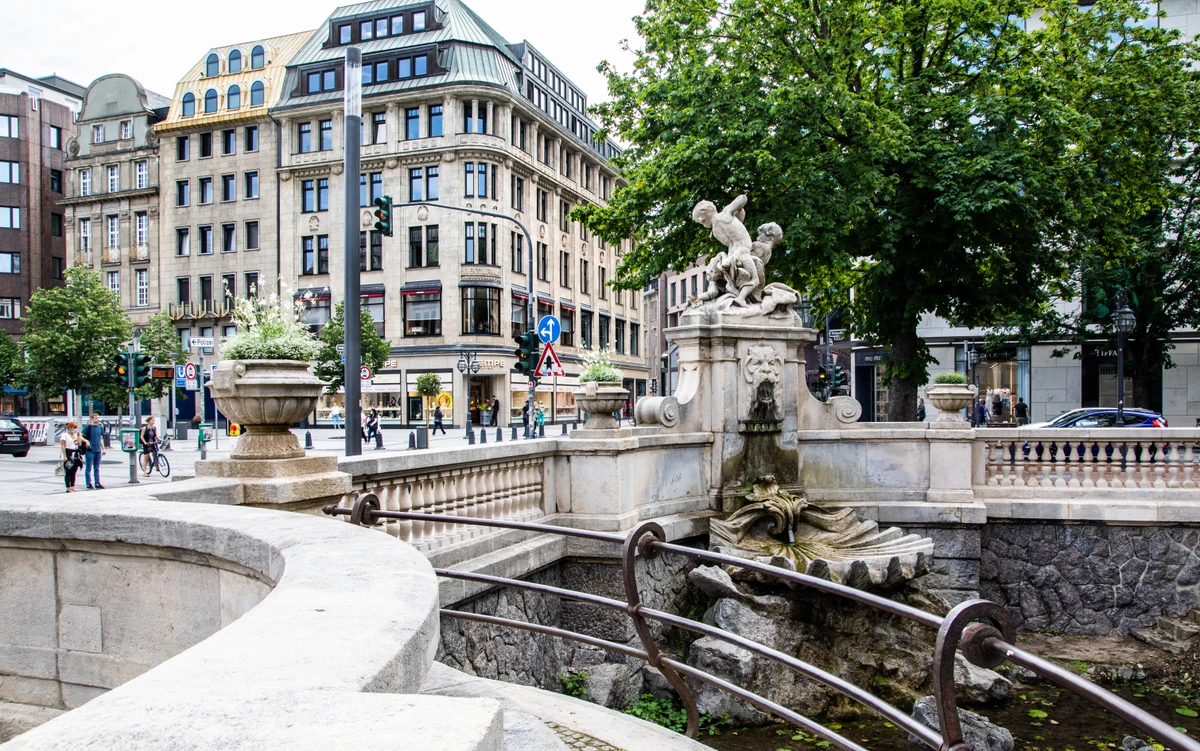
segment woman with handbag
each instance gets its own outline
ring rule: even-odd
[[[76,492],[74,485],[77,471],[82,463],[81,450],[87,450],[88,443],[79,432],[77,423],[72,421],[67,423],[66,428],[60,440],[60,445],[66,492],[71,493]]]

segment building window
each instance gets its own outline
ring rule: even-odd
[[[218,96],[215,89],[209,89],[205,92],[204,101],[204,113],[216,113],[218,108]]]
[[[122,140],[132,139],[133,135],[133,124],[132,120],[125,120],[120,122],[121,136]]]
[[[536,216],[539,221],[548,222],[548,202],[549,192],[538,188],[537,195]]]
[[[465,224],[465,237],[464,262],[470,264],[476,263],[475,223],[469,222]]]
[[[641,328],[639,323],[630,323],[629,353],[631,357],[638,357],[640,353],[640,335]]]
[[[565,251],[560,251],[560,272],[559,283],[561,287],[570,288],[569,276],[570,266],[570,254]]]
[[[510,238],[511,260],[511,268],[514,273],[523,274],[524,250],[523,245],[524,241],[524,237],[523,233],[513,231]]]
[[[404,33],[404,15],[397,15],[399,16],[394,16],[390,19],[391,35],[400,35]]]
[[[568,202],[562,201],[560,204],[560,230],[567,233],[569,230],[569,222],[568,215],[570,210]]]
[[[107,247],[112,248],[116,248],[120,247],[120,221],[118,216],[106,216],[107,240]]]
[[[600,299],[607,299],[607,272],[605,267],[599,267],[599,295]]]
[[[673,307],[677,305],[676,283],[671,281],[669,291],[669,306]]]
[[[526,297],[513,294],[511,301],[511,320],[512,336],[517,337],[529,330],[526,324],[526,318],[528,313],[527,306],[528,298]]]
[[[17,207],[8,207],[0,206],[0,229],[20,229],[20,209]]]
[[[106,273],[106,287],[119,298],[120,292],[120,272],[116,271],[110,271]]]
[[[185,207],[190,205],[190,184],[188,180],[179,180],[176,184],[176,207]]]
[[[226,223],[221,226],[223,231],[222,238],[222,252],[236,252],[236,223]]]
[[[256,220],[245,222],[245,250],[259,250],[259,222]]]
[[[182,103],[182,117],[190,117],[195,115],[195,95],[189,92],[183,96]]]
[[[434,166],[426,168],[426,200],[435,201],[439,199],[439,168]]]
[[[231,304],[236,297],[236,274],[224,274],[222,277],[222,289],[224,301]]]
[[[298,124],[298,149],[299,153],[309,153],[313,151],[312,130],[312,124],[308,122]]]
[[[238,50],[234,49],[229,53],[227,61],[227,69],[229,73],[239,73],[242,69],[242,53]]]
[[[119,192],[120,188],[119,170],[119,166],[115,165],[107,167],[107,177],[108,193],[114,193]]]
[[[562,346],[570,347],[574,347],[574,309],[572,309],[560,304],[560,341]]]
[[[256,152],[259,148],[259,142],[258,138],[259,134],[258,126],[247,126],[245,129],[245,151],[250,152]]]
[[[135,272],[136,286],[136,306],[143,307],[149,305],[149,298],[148,294],[149,286],[149,280],[148,269],[137,269]]]
[[[185,277],[181,278],[177,278],[177,301],[179,305],[185,305],[191,303],[190,290],[190,278]]]
[[[0,254],[0,274],[20,274],[20,253],[13,253],[5,252]]]
[[[148,216],[147,212],[135,212],[135,245],[138,247],[144,247],[148,245]]]
[[[49,126],[49,143],[51,147],[58,150],[62,150],[63,146],[62,135],[62,131],[61,127],[55,126]],[[0,117],[0,131],[4,130],[4,123],[5,117]],[[15,127],[16,118],[10,118],[13,122]]]
[[[144,161],[140,161],[135,164],[135,185],[137,189],[144,189],[149,187],[148,162]]]
[[[245,195],[245,199],[255,199],[259,198],[259,175],[257,171],[252,171],[244,173]]]
[[[601,350],[609,348],[609,333],[610,317],[600,313],[599,320],[599,346]]]
[[[258,272],[245,273],[245,283],[246,297],[252,299],[257,298],[259,290],[258,289]]]
[[[61,237],[63,234],[63,214],[52,213],[50,216],[51,220],[51,232],[52,236]]]
[[[19,118],[16,116],[0,115],[0,137],[9,138],[19,138]],[[59,139],[61,143],[61,130],[59,130]]]
[[[263,106],[265,99],[265,88],[263,82],[259,81],[255,81],[251,86],[250,95],[250,106]]]
[[[419,125],[420,113],[419,108],[408,108],[405,115],[406,129],[406,140],[412,140],[419,139]]]
[[[223,155],[231,155],[236,153],[236,129],[227,129],[222,131],[222,151]]]
[[[226,98],[227,104],[227,109],[232,110],[236,110],[240,108],[241,104],[241,91],[239,86],[235,85],[229,87]]]
[[[219,58],[214,52],[206,58],[205,77],[216,77],[219,73]]]
[[[318,180],[306,180],[302,182],[302,210],[306,213],[317,211],[327,211],[329,199],[329,181],[326,177]]]
[[[462,287],[462,335],[499,335],[500,307],[500,290],[490,287]]]
[[[369,175],[360,172],[360,207],[366,207],[374,204],[374,200],[382,196],[382,173],[376,172]],[[368,188],[368,176],[369,178],[369,191]]]
[[[105,139],[105,132],[104,125],[93,125],[93,143],[98,144],[104,143]]]
[[[177,161],[186,161],[189,159],[190,149],[190,136],[178,136],[176,139],[176,157]]]
[[[0,184],[20,184],[20,165],[18,162],[0,161]],[[51,189],[55,192],[61,192],[61,190],[55,189],[55,179],[54,175],[56,171],[51,170]]]
[[[588,349],[593,349],[592,326],[593,313],[587,311],[580,311],[580,338],[582,347]]]
[[[315,194],[315,180],[306,180],[302,182],[302,213],[308,213],[316,211]]]
[[[375,144],[385,144],[387,141],[387,119],[386,112],[377,112],[371,114],[372,122],[372,142]]]
[[[343,24],[338,26],[339,44],[342,45],[346,45],[352,43],[352,26],[349,24]]]
[[[438,336],[442,334],[441,319],[441,291],[403,292],[404,305],[404,333],[405,337],[416,336]]]
[[[381,270],[383,267],[382,233],[377,231],[370,231],[370,266],[368,270]],[[378,318],[377,322],[383,318]]]
[[[89,169],[84,169],[79,171],[79,176],[80,196],[85,197],[91,195],[91,174]]]
[[[227,202],[236,200],[236,175],[230,174],[221,176],[222,194],[222,201]]]
[[[376,331],[380,337],[385,337],[385,302],[384,295],[382,292],[362,295],[360,299],[360,303],[361,309],[366,311],[370,314],[375,326]]]
[[[615,349],[617,354],[624,354],[625,350],[625,322],[619,319],[616,321],[615,334]]]
[[[319,122],[320,134],[320,150],[325,151],[329,151],[333,149],[332,120],[323,120]]]
[[[412,32],[424,31],[426,27],[426,13],[423,11],[419,11],[412,14]]]
[[[261,45],[257,45],[252,49],[251,56],[251,69],[257,70],[263,68],[265,64],[265,54],[264,49]]]
[[[0,319],[17,319],[21,318],[21,303],[19,298],[0,298]]]
[[[201,177],[198,184],[199,190],[199,204],[204,205],[213,203],[213,181],[212,177]]]
[[[537,278],[542,281],[549,281],[548,260],[548,244],[539,242],[536,245],[535,259],[537,266]]]
[[[190,228],[177,228],[176,233],[176,248],[177,256],[190,256]]]
[[[87,251],[91,249],[91,224],[90,219],[79,219],[79,249],[83,251]]]
[[[524,179],[514,175],[511,181],[512,203],[512,207],[519,211],[523,211],[524,187]]]
[[[428,112],[429,117],[428,130],[428,137],[439,137],[443,135],[443,105],[430,105]]]
[[[328,274],[328,266],[329,244],[327,235],[302,237],[303,254],[302,259],[302,275]]]
[[[210,226],[199,226],[199,254],[204,255],[211,255],[213,252],[213,228]]]
[[[213,291],[212,276],[207,275],[199,277],[200,285],[200,303],[204,309],[210,309],[213,301]],[[201,327],[201,337],[207,336]]]
[[[199,133],[200,147],[200,158],[209,158],[213,156],[212,139],[212,133],[210,132]]]
[[[63,174],[61,170],[50,169],[50,188],[53,193],[62,194],[63,190],[62,186],[63,180]]]
[[[409,168],[409,202],[418,202],[424,200],[423,195],[423,168]]]

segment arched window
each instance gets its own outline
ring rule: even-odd
[[[237,73],[242,71],[242,55],[240,51],[236,49],[229,52],[227,69],[229,73]]]
[[[217,109],[218,98],[217,93],[213,88],[206,91],[204,98],[204,113],[215,113]]]
[[[234,85],[227,90],[227,109],[232,110],[240,109],[241,104],[241,97],[240,86]]]
[[[194,94],[189,92],[184,95],[182,102],[182,116],[187,117],[194,116],[196,109],[196,100]]]
[[[264,104],[265,94],[264,84],[260,81],[255,81],[252,85],[250,92],[250,106],[260,106]]]
[[[214,52],[207,57],[206,64],[205,75],[208,77],[213,77],[219,75],[219,58]]]
[[[257,45],[252,49],[251,56],[251,69],[262,69],[265,64],[265,53],[264,49],[261,45]]]

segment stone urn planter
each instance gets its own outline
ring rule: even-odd
[[[962,417],[956,413],[971,406],[977,392],[976,386],[965,384],[934,384],[925,389],[925,398],[937,408],[940,413],[935,422],[960,422]]]
[[[306,455],[296,436],[290,432],[290,427],[312,413],[325,384],[309,372],[309,362],[288,360],[227,360],[219,363],[213,374],[210,389],[217,407],[230,420],[242,426],[244,431],[230,458],[251,460],[300,458]]]
[[[583,427],[587,429],[615,429],[619,427],[617,421],[612,417],[612,413],[622,409],[630,392],[617,382],[593,382],[585,382],[574,393],[576,404],[590,414]]]

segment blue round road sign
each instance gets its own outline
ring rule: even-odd
[[[561,332],[561,325],[559,319],[552,315],[545,315],[538,321],[537,331],[539,338],[543,343],[552,344],[557,341]]]

